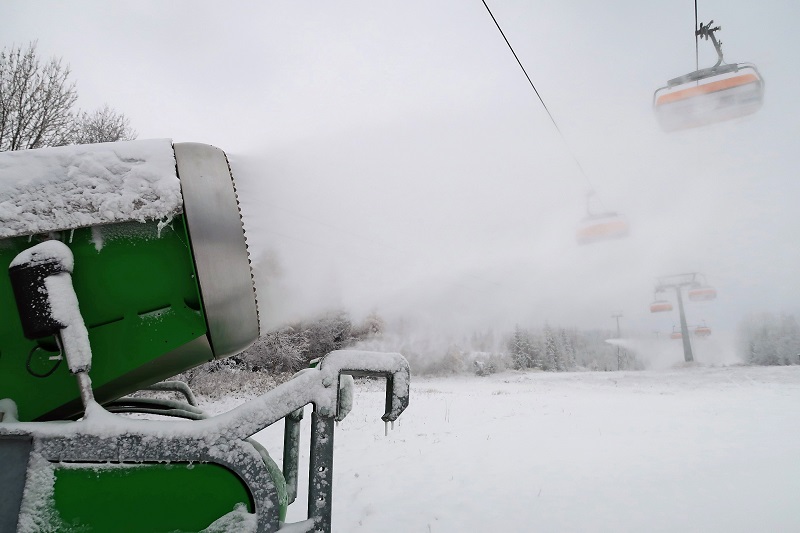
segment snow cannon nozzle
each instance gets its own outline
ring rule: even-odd
[[[339,376],[343,374],[359,377],[385,377],[387,381],[385,412],[381,418],[385,422],[394,422],[408,406],[409,400],[410,368],[406,359],[398,353],[385,353],[350,350],[338,350],[330,353],[323,358],[319,366],[321,371],[338,380]]]

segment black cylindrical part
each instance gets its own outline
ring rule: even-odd
[[[25,337],[32,340],[53,335],[57,333],[66,326],[53,317],[45,283],[45,279],[49,276],[67,271],[62,262],[54,258],[43,261],[38,261],[10,266],[9,275]]]

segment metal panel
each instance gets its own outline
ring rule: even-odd
[[[32,437],[23,435],[19,436],[13,435],[0,436],[0,487],[2,487],[2,496],[0,496],[0,533],[16,531],[17,524],[27,473],[28,462],[32,445]]]
[[[244,350],[256,339],[259,333],[258,316],[252,274],[235,190],[227,159],[223,151],[213,146],[195,143],[175,143],[174,148],[184,201],[184,207],[201,294],[208,324],[210,342],[215,358],[223,358]]]
[[[334,417],[319,416],[316,409],[312,412],[311,423],[311,449],[309,461],[309,490],[307,507],[308,517],[314,521],[314,532],[331,533],[333,468],[334,438]]]

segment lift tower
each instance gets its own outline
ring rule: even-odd
[[[611,319],[612,318],[616,319],[616,338],[619,342],[621,335],[619,320],[624,315],[620,312],[611,315]],[[621,348],[619,344],[617,344],[617,356],[618,370],[621,370]]]
[[[690,363],[694,360],[683,303],[683,288],[687,289],[690,301],[700,301],[716,299],[716,291],[705,283],[705,277],[697,272],[659,277],[655,289],[656,294],[674,290],[676,294],[680,319],[681,331],[685,361]],[[668,302],[656,301],[651,306],[651,312],[668,311],[672,309]]]

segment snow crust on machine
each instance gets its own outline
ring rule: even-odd
[[[39,454],[34,452],[30,457],[27,476],[17,526],[17,533],[39,533],[49,531],[64,531],[62,523],[55,508],[54,497],[54,485],[55,481],[54,466]]]
[[[140,221],[169,219],[182,212],[182,198],[172,143],[170,139],[154,139],[13,151],[0,154],[0,238],[34,234],[125,221]]]
[[[34,265],[51,262],[60,265],[61,272],[47,277],[44,281],[53,318],[64,326],[60,333],[64,345],[68,347],[67,358],[71,372],[86,371],[91,367],[91,348],[89,342],[88,333],[79,308],[79,303],[72,284],[71,275],[74,265],[74,258],[72,252],[63,242],[53,240],[43,242],[20,253],[10,262],[10,268],[25,264]]]
[[[45,284],[53,318],[66,326],[60,330],[61,339],[65,347],[67,360],[71,373],[81,372],[90,370],[92,359],[92,354],[88,336],[88,332],[79,309],[79,304],[73,286],[70,274],[62,273],[46,277]]]
[[[221,517],[199,533],[255,533],[257,530],[257,518],[255,514],[249,513],[243,504],[237,504],[233,511]]]
[[[32,266],[52,262],[56,262],[61,266],[62,270],[71,273],[74,267],[74,258],[70,249],[60,241],[50,240],[38,244],[21,252],[13,259],[9,265],[10,268],[26,264]]]

